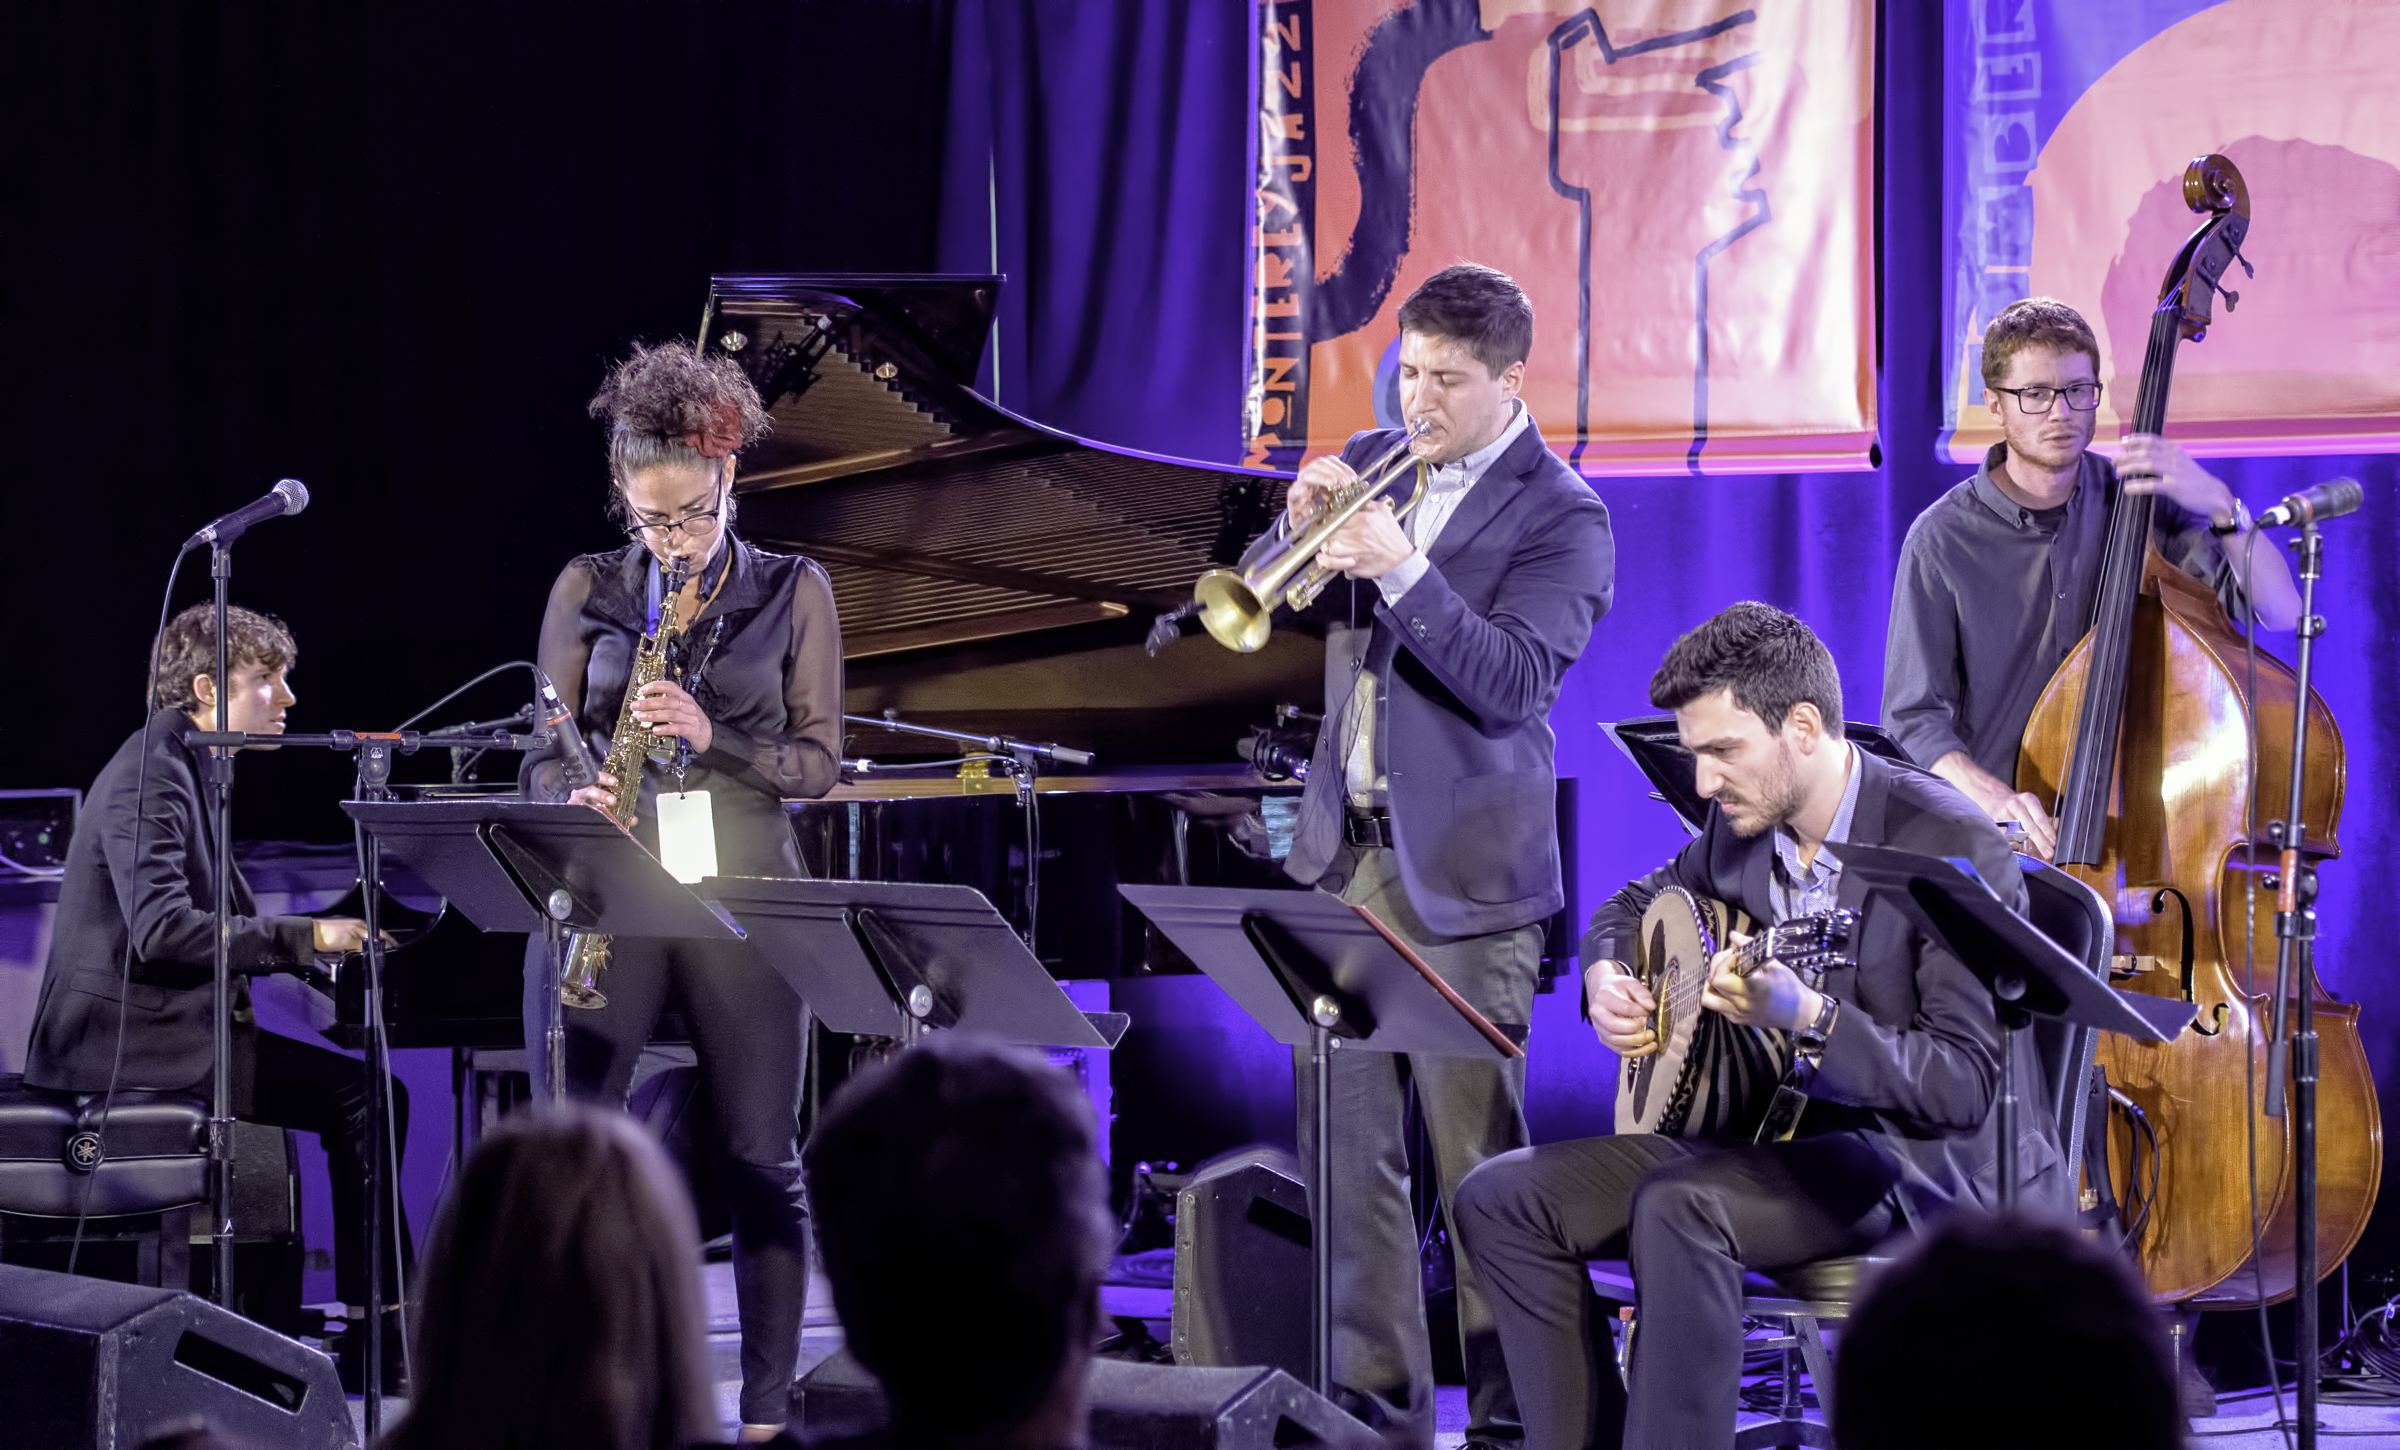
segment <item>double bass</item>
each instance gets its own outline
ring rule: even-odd
[[[2298,689],[2292,669],[2260,650],[2253,689],[2242,637],[2212,592],[2168,563],[2152,545],[2153,495],[2119,495],[2112,508],[2092,627],[2050,681],[2027,724],[2017,784],[2051,804],[2059,826],[2054,862],[2094,886],[2113,905],[2122,986],[2195,1003],[2198,1020],[2172,1043],[2150,1045],[2103,1034],[2097,1054],[2111,1086],[2136,1104],[2140,1115],[2111,1113],[2107,1160],[2121,1199],[2133,1202],[2131,1249],[2158,1302],[2191,1309],[2247,1307],[2293,1294],[2295,1202],[2290,1118],[2263,1114],[2276,953],[2274,876],[2280,848],[2267,829],[2287,776]],[[2382,1159],[2380,1111],[2357,1027],[2358,1007],[2327,996],[2312,977],[2293,989],[2309,993],[2322,1039],[2318,1118],[2320,1271],[2328,1274],[2354,1246],[2376,1201]],[[2152,320],[2132,431],[2162,434],[2177,344],[2205,336],[2220,279],[2237,257],[2250,220],[2246,184],[2229,159],[2213,154],[2192,161],[2183,181],[2187,204],[2207,216],[2170,265]],[[2337,856],[2345,761],[2334,717],[2311,690],[2302,817],[2311,860]]]

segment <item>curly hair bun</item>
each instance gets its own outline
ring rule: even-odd
[[[767,432],[770,422],[754,386],[736,363],[725,357],[703,357],[686,341],[653,346],[637,343],[631,356],[613,369],[587,407],[590,415],[609,422],[612,473],[619,477],[652,466],[726,458]]]

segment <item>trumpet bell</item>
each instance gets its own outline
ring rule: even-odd
[[[1271,632],[1271,613],[1238,571],[1220,568],[1208,571],[1198,581],[1194,589],[1203,625],[1211,636],[1224,647],[1242,653],[1255,652],[1265,644]]]

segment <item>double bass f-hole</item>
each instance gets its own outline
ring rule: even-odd
[[[2194,916],[2189,900],[2180,889],[2170,886],[2158,889],[2150,901],[2152,914],[2163,912],[2171,898],[2181,912],[2181,941],[2179,957],[2179,982],[2183,1000],[2197,1005],[2195,982],[2196,961]],[[2221,1032],[2230,1014],[2230,1004],[2220,1002],[2192,1022],[2190,1030],[2203,1036],[2216,1036]]]

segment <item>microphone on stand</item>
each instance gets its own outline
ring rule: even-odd
[[[598,772],[585,741],[549,677],[537,667],[534,671],[539,696],[544,727],[559,742],[565,777],[571,789],[581,789],[597,783]]]
[[[213,521],[187,539],[183,547],[186,551],[206,545],[230,544],[255,524],[276,517],[297,514],[306,508],[310,500],[307,487],[300,480],[287,478],[280,481],[263,497]]]
[[[2275,527],[2319,523],[2357,511],[2363,506],[2363,487],[2356,479],[2336,478],[2289,495],[2255,520],[2255,527]]]

